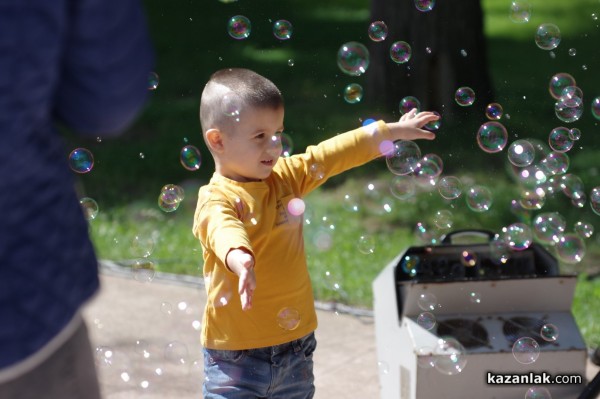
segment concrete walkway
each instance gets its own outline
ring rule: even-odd
[[[102,388],[105,399],[148,398],[175,399],[202,398],[201,387],[203,379],[201,348],[199,342],[201,314],[206,298],[204,290],[199,284],[170,282],[158,278],[148,283],[136,281],[130,274],[117,273],[104,270],[101,275],[102,291],[87,306],[84,312],[96,354]],[[318,310],[319,326],[316,332],[318,346],[315,356],[316,399],[345,399],[350,398],[379,399],[379,382],[373,319],[330,311]],[[594,376],[598,368],[589,363],[587,380]]]

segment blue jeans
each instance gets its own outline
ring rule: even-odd
[[[204,368],[205,378],[203,386],[203,394],[205,399],[255,399],[259,398],[280,399],[309,399],[314,397],[313,353],[316,347],[315,333],[310,333],[304,337],[288,343],[268,347],[244,350],[217,350],[204,348]]]

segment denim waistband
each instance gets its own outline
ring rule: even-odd
[[[303,345],[306,340],[311,339],[314,335],[314,331],[305,336],[295,340],[285,343],[267,347],[254,349],[252,350],[256,351],[267,352],[271,354],[271,355],[275,355],[290,351],[297,353],[303,349]]]

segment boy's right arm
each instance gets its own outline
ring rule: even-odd
[[[248,310],[252,308],[252,299],[253,293],[256,287],[256,280],[254,270],[254,259],[253,255],[243,248],[234,248],[229,251],[226,257],[226,266],[233,272],[238,275],[239,279],[238,292],[241,296],[242,310]]]

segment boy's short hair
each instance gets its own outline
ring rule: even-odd
[[[220,70],[212,74],[202,93],[200,104],[200,122],[203,133],[212,128],[220,128],[230,124],[234,117],[233,113],[240,112],[241,108],[254,107],[259,107],[276,109],[283,106],[283,97],[280,91],[273,82],[253,71],[241,68],[230,68]]]

